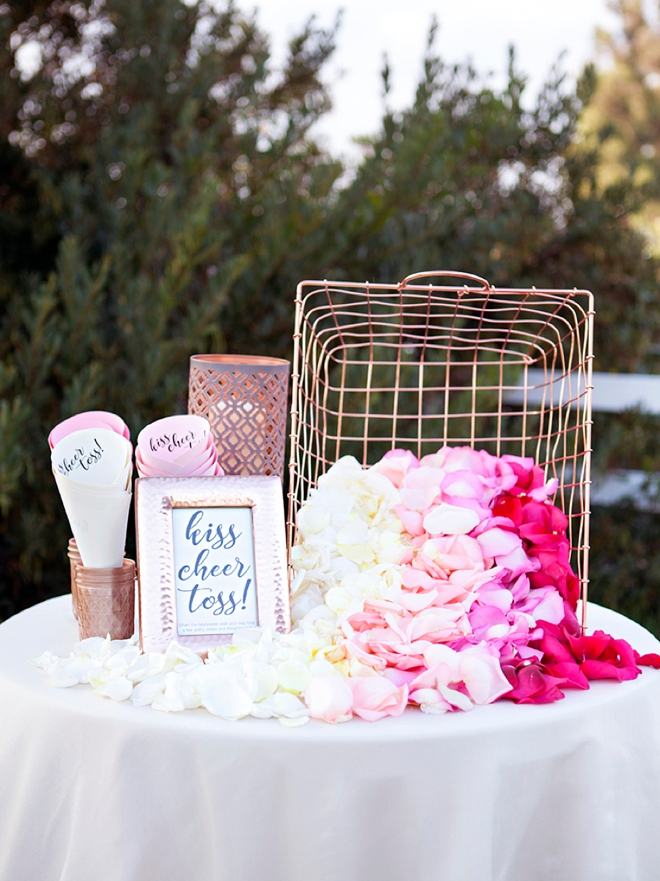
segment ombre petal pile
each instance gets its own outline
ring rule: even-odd
[[[575,615],[580,583],[571,568],[566,516],[550,500],[557,487],[530,458],[494,455],[467,447],[446,447],[420,460],[408,451],[392,450],[374,467],[363,469],[355,459],[346,456],[329,469],[298,514],[298,543],[291,551],[295,575],[292,585],[293,631],[282,636],[263,629],[236,632],[232,644],[212,649],[206,662],[174,643],[164,655],[136,655],[135,645],[84,641],[64,660],[48,653],[32,663],[44,668],[55,686],[89,681],[97,694],[173,712],[200,706],[223,718],[277,718],[287,726],[301,725],[311,718],[337,723],[357,717],[370,721],[401,715],[409,704],[431,714],[466,710],[504,698],[523,703],[543,703],[561,699],[566,688],[588,688],[590,678],[625,680],[640,675],[639,665],[660,666],[659,655],[640,656],[625,642],[601,633],[582,635]]]

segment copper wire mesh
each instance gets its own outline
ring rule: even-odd
[[[586,598],[588,576],[593,320],[593,295],[585,290],[497,289],[479,277],[455,271],[412,274],[398,285],[317,281],[302,281],[297,290],[293,361],[288,535],[290,548],[295,540],[295,513],[323,473],[342,455],[354,455],[364,465],[373,464],[388,450],[400,446],[422,457],[444,444],[482,447],[492,453],[530,456],[560,483],[555,501],[568,515],[572,560]],[[544,382],[527,375],[530,368],[542,369]],[[442,278],[442,284],[427,283],[425,278]]]

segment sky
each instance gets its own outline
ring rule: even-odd
[[[607,0],[344,0],[343,4],[332,0],[253,0],[261,27],[271,35],[275,60],[282,60],[288,41],[314,13],[321,26],[331,26],[341,5],[344,9],[335,54],[327,70],[335,107],[319,124],[315,133],[333,151],[355,161],[360,153],[351,143],[351,137],[376,132],[383,109],[381,74],[383,55],[387,51],[392,69],[392,89],[389,102],[394,110],[410,105],[420,74],[428,29],[434,13],[440,25],[436,46],[442,58],[450,62],[470,60],[480,72],[493,71],[493,84],[503,84],[510,43],[515,45],[519,68],[529,75],[530,95],[538,89],[552,65],[565,50],[563,67],[572,74],[578,73],[587,59],[594,58],[595,32],[597,25],[611,31],[616,28],[616,19],[608,8]],[[248,3],[238,4],[249,10]]]
[[[300,31],[312,15],[322,27],[331,28],[342,9],[336,50],[325,70],[335,107],[319,121],[312,134],[334,154],[355,167],[362,152],[351,140],[357,136],[375,134],[383,114],[382,80],[383,56],[387,53],[391,70],[391,91],[387,101],[393,111],[410,106],[422,71],[422,61],[431,20],[436,15],[440,27],[435,48],[446,63],[470,60],[480,73],[491,73],[494,87],[504,85],[510,44],[515,46],[518,70],[528,75],[530,104],[554,63],[564,54],[560,65],[570,76],[578,75],[586,61],[596,58],[595,37],[597,27],[616,32],[618,20],[608,7],[608,0],[342,0],[262,0],[239,0],[238,6],[246,12],[255,11],[259,25],[271,38],[274,66],[284,62],[288,40]],[[16,53],[20,68],[27,74],[41,63],[37,44],[26,44]],[[648,16],[658,18],[658,0],[643,0]],[[222,7],[228,0],[210,0]],[[190,6],[195,0],[181,0]]]

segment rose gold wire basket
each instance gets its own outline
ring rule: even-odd
[[[388,449],[405,448],[422,457],[444,444],[481,447],[496,455],[509,454],[533,457],[560,485],[554,500],[568,516],[572,561],[581,583],[584,624],[588,581],[593,323],[593,295],[586,290],[496,289],[484,279],[462,272],[413,273],[398,284],[304,281],[297,288],[292,381],[291,437],[289,470],[288,547],[295,543],[296,513],[322,474],[341,456],[353,455],[365,466],[375,463]]]

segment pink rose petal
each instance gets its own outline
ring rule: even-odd
[[[408,701],[408,686],[404,684],[398,686],[385,677],[375,676],[354,678],[350,680],[353,696],[353,712],[360,717],[368,721],[376,721],[387,716],[398,716],[403,713]]]

